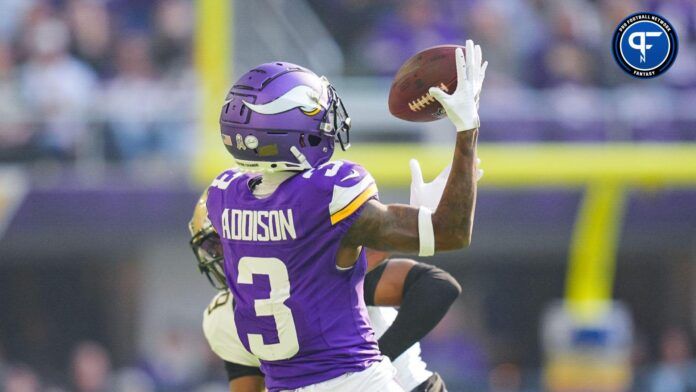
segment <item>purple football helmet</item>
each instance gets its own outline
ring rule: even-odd
[[[275,62],[262,64],[244,74],[229,91],[221,111],[220,122],[223,142],[241,169],[251,171],[298,171],[315,167],[329,160],[334,150],[335,140],[338,140],[343,150],[349,148],[349,137],[350,119],[341,100],[326,78],[318,76],[306,68],[287,62]]]

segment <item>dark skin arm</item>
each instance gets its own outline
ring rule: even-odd
[[[261,392],[266,391],[263,377],[252,375],[232,379],[229,383],[230,392]]]
[[[440,202],[432,217],[436,251],[444,251],[460,249],[469,246],[472,232],[476,197],[476,146],[478,129],[458,133],[455,148],[451,171]],[[366,203],[360,216],[342,239],[342,249],[354,249],[363,245],[376,250],[392,252],[419,253],[418,208],[400,204],[391,204],[385,205],[376,200],[371,200]],[[354,260],[346,260],[345,265],[339,257],[339,266],[351,266]]]
[[[402,301],[404,290],[404,283],[409,272],[417,262],[409,259],[390,259],[375,289],[374,296],[374,306],[400,306]]]
[[[369,248],[365,248],[365,253],[367,261],[367,270],[368,274],[371,271],[392,255],[388,252],[378,251]]]

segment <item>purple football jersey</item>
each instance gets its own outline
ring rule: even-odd
[[[220,236],[224,251],[226,276],[234,299],[235,322],[240,339],[245,347],[259,358],[270,391],[298,388],[328,380],[349,372],[359,372],[381,358],[368,318],[363,296],[363,282],[367,266],[365,255],[361,253],[354,267],[344,270],[336,267],[336,256],[342,238],[358,216],[365,202],[378,196],[374,179],[359,165],[346,161],[334,161],[297,174],[281,183],[272,195],[262,199],[253,196],[250,186],[259,175],[227,170],[217,177],[209,189],[207,205],[210,220]]]

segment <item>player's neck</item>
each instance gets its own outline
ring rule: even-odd
[[[281,172],[264,173],[262,176],[262,181],[258,185],[254,187],[253,191],[253,195],[258,198],[265,198],[271,195],[278,187],[281,183],[296,174],[298,172],[283,171]]]

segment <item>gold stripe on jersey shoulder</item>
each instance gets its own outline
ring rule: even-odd
[[[331,215],[331,224],[334,225],[338,223],[352,214],[370,198],[377,194],[377,187],[375,183],[373,183],[367,188],[362,192],[345,207],[342,209]]]

